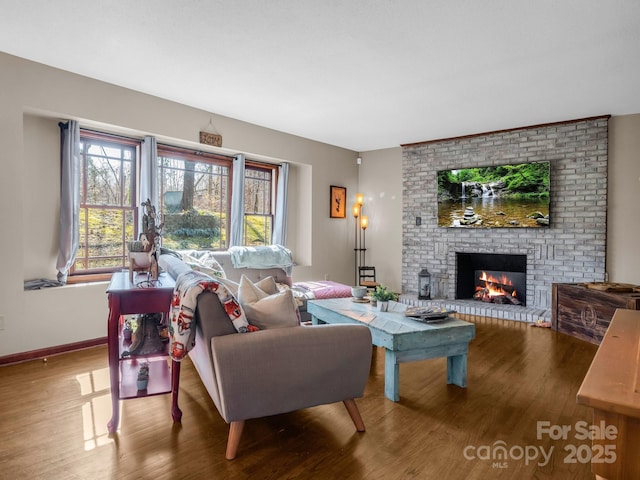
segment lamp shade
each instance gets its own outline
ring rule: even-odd
[[[360,205],[358,205],[357,203],[353,205],[352,210],[353,215],[356,219],[360,214]]]
[[[357,193],[356,196],[356,202],[359,206],[363,206],[364,202],[364,195],[360,193]]]
[[[361,227],[365,231],[369,224],[368,217],[369,216],[362,216],[360,220],[361,226]]]

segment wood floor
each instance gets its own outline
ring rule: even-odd
[[[517,322],[465,316],[476,324],[476,337],[470,344],[467,389],[446,385],[446,361],[440,358],[400,365],[400,402],[394,403],[384,397],[384,350],[374,349],[370,379],[364,397],[357,402],[368,431],[357,433],[342,403],[247,422],[236,459],[228,462],[224,457],[228,426],[221,420],[189,360],[183,362],[180,397],[183,416],[181,425],[170,422],[170,395],[123,401],[119,432],[110,438],[105,427],[111,414],[106,347],[98,347],[39,360],[0,368],[0,478],[5,479],[226,479],[494,479],[592,479],[589,463],[566,463],[572,446],[589,445],[589,441],[574,439],[574,425],[580,421],[591,423],[591,411],[575,403],[576,393],[596,351],[596,346],[553,331]],[[537,421],[572,428],[566,440],[552,440],[546,435],[538,438]],[[507,456],[500,460],[485,459],[487,455],[500,452],[499,446],[507,447]],[[539,453],[536,459],[521,458],[521,452]],[[540,450],[552,453],[546,465]]]

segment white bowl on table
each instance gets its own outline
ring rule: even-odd
[[[367,288],[363,286],[353,286],[355,287],[351,287],[351,292],[354,298],[359,299],[359,300],[363,299],[363,298],[367,292]]]

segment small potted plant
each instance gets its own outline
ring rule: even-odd
[[[379,285],[375,287],[375,289],[370,295],[372,299],[376,301],[378,309],[381,311],[388,311],[388,302],[393,300],[394,302],[397,298],[397,295],[386,287],[387,286]]]
[[[143,391],[147,389],[148,382],[149,378],[149,363],[147,362],[142,363],[138,372],[137,381],[137,388],[139,391]]]

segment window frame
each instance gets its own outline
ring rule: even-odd
[[[231,207],[233,191],[232,192],[233,157],[194,149],[190,148],[164,144],[157,144],[157,157],[168,157],[186,161],[205,163],[222,166],[228,168],[227,181],[227,191],[225,223],[225,230],[226,232],[224,248],[228,248],[231,222]],[[158,194],[160,198],[163,194],[160,184],[162,180],[160,172],[158,172]],[[163,199],[159,198],[158,210],[162,215],[164,203]],[[156,167],[160,170],[160,166]]]
[[[130,162],[131,166],[131,205],[126,205],[121,201],[120,205],[102,206],[98,204],[87,204],[88,171],[87,166],[87,152],[83,152],[81,156],[81,174],[82,184],[80,188],[80,209],[94,209],[107,210],[120,209],[125,215],[128,210],[133,213],[133,226],[134,238],[138,237],[138,209],[136,203],[138,187],[141,141],[133,138],[81,128],[80,133],[80,141],[86,143],[92,140],[96,143],[101,143],[105,145],[113,145],[119,148],[126,147],[133,147],[133,157]],[[88,255],[90,245],[89,236],[88,217],[85,217],[85,225],[79,224],[79,230],[84,232],[84,248],[86,255],[81,257],[77,256],[80,249],[80,240],[74,262],[69,272],[67,283],[75,283],[106,280],[110,278],[112,273],[127,267],[126,258],[126,234],[123,230],[122,237],[123,264],[119,266],[99,268],[78,269],[76,263],[79,258],[86,261],[87,266],[90,259],[95,258]],[[122,186],[121,194],[125,192],[126,187]]]
[[[247,216],[256,216],[269,217],[271,227],[269,237],[264,245],[270,245],[272,241],[277,197],[277,192],[278,176],[279,172],[278,165],[254,161],[245,161],[245,190],[246,188],[246,174],[247,170],[267,171],[271,173],[270,189],[269,214],[262,214],[252,213],[248,214],[245,208],[243,214],[243,244],[247,246]]]

